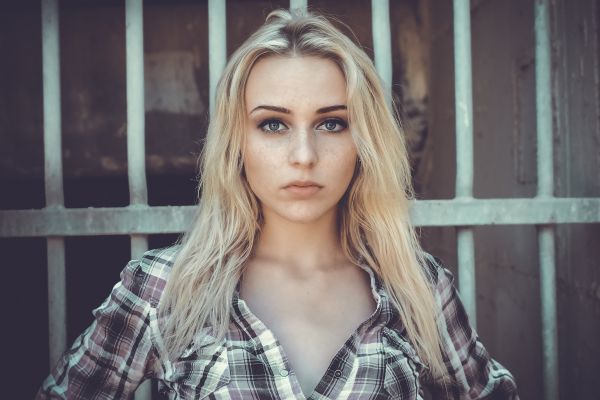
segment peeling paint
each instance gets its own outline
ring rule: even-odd
[[[164,51],[145,54],[145,99],[147,111],[161,111],[181,114],[200,115],[206,108],[201,99],[195,77],[196,71],[195,66],[197,62],[192,51]]]
[[[116,159],[112,157],[108,156],[101,156],[100,159],[100,163],[103,169],[114,172],[121,171],[125,170],[127,167],[123,163]]]

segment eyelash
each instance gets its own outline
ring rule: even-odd
[[[337,118],[330,118],[323,121],[319,126],[329,122],[333,122],[341,126],[341,129],[337,130],[325,130],[326,132],[333,133],[338,133],[346,129],[348,125],[344,120]],[[285,129],[273,130],[267,130],[266,127],[269,123],[275,122],[284,125],[281,120],[274,118],[276,119],[268,119],[262,122],[258,126],[263,132],[272,134],[281,132]]]

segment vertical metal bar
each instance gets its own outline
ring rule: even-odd
[[[537,178],[537,197],[552,197],[554,193],[553,154],[553,131],[551,87],[551,62],[549,9],[549,1],[535,0],[535,47],[536,104],[537,144]]]
[[[52,369],[59,359],[67,346],[66,305],[66,280],[64,239],[61,237],[47,237],[47,244],[48,274],[48,300],[49,322],[49,358],[50,368]]]
[[[139,260],[148,249],[147,235],[137,235],[133,234],[130,235],[131,241],[131,258]]]
[[[218,82],[226,63],[227,55],[226,20],[226,0],[208,0],[208,18],[209,52],[209,108],[211,115],[214,109],[215,95],[216,89]]]
[[[558,342],[556,322],[556,300],[555,277],[555,253],[554,226],[538,226],[538,242],[540,257],[540,286],[542,321],[543,366],[544,394],[545,400],[559,400],[558,353]]]
[[[143,7],[142,0],[127,0],[125,4],[126,8],[126,47],[127,111],[127,139],[128,171],[130,202],[131,206],[145,206],[148,202],[145,166],[145,114],[144,91],[144,60],[143,37]],[[146,235],[131,235],[131,252],[132,258],[139,258],[148,247]],[[152,398],[152,384],[150,380],[145,380],[135,393],[135,400],[144,400]]]
[[[536,105],[537,143],[537,173],[538,179],[537,198],[544,198],[553,197],[554,193],[553,154],[553,132],[551,82],[551,58],[550,35],[549,0],[535,0],[535,41]],[[557,400],[559,396],[558,357],[558,342],[556,320],[556,292],[554,226],[550,225],[539,225],[538,230],[538,241],[540,257],[540,286],[542,321],[543,360],[544,372],[544,389],[545,399]]]
[[[58,0],[41,1],[42,29],[43,95],[44,135],[45,181],[46,208],[64,208],[61,130],[60,60],[59,31],[59,7]],[[48,237],[47,242],[48,276],[49,345],[49,353],[50,369],[54,366],[67,346],[66,317],[66,284],[64,239],[60,237]]]
[[[43,69],[43,91],[44,99],[43,103],[44,123],[45,178],[46,207],[64,206],[63,183],[63,177],[61,135],[61,128],[60,59],[58,0],[42,1]]]
[[[307,8],[307,0],[290,0],[290,9],[295,9],[306,10]]]
[[[472,72],[471,49],[470,4],[469,0],[454,0],[454,47],[455,69],[455,90],[456,150],[457,156],[456,197],[472,197],[473,189],[473,122],[472,99]]]
[[[144,81],[143,23],[142,0],[126,0],[126,71],[127,81],[126,85],[127,93],[127,146],[130,201],[131,205],[147,205],[147,192],[145,166],[145,140],[144,136],[145,128]]]
[[[459,287],[460,295],[468,315],[471,323],[475,328],[477,324],[476,309],[476,278],[475,265],[473,228],[457,227],[456,231],[457,237],[458,261]]]
[[[382,81],[387,101],[391,105],[391,88],[393,76],[392,73],[392,61],[391,57],[392,53],[391,38],[389,0],[371,0],[372,30],[375,66]]]
[[[456,137],[456,198],[471,199],[473,194],[473,126],[472,93],[471,35],[470,10],[470,0],[453,0],[454,28],[455,102]],[[458,266],[459,276],[459,288],[461,296],[472,325],[476,327],[476,295],[473,228],[467,228],[457,227]]]

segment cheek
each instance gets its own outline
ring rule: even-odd
[[[268,151],[267,147],[255,142],[248,141],[243,159],[245,175],[248,182],[253,190],[256,191],[261,184],[267,180],[270,173],[273,169],[274,162],[273,157],[273,152]]]
[[[349,147],[345,152],[337,157],[336,164],[339,171],[339,177],[342,182],[347,185],[351,179],[354,173],[356,165],[357,159],[357,155],[356,151],[354,147]]]
[[[253,154],[248,154],[244,156],[243,165],[244,163],[244,172],[246,179],[254,192],[255,188],[254,187],[258,177],[256,176],[260,175],[260,167],[255,161],[259,159]]]

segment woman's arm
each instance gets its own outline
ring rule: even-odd
[[[114,286],[110,295],[98,308],[93,311],[94,321],[75,341],[70,349],[65,352],[50,374],[43,383],[37,394],[35,399],[128,399],[144,378],[151,375],[150,367],[155,354],[150,326],[152,307],[150,303],[152,292],[151,278],[143,269],[143,260],[131,260],[121,273],[121,281]]]
[[[442,343],[444,359],[449,373],[453,381],[445,387],[435,384],[430,385],[434,398],[470,399],[518,399],[516,383],[511,373],[489,355],[475,331],[470,325],[467,314],[454,284],[453,274],[443,266],[436,257],[428,256],[437,274],[436,299],[441,308],[441,314],[438,321],[442,334]]]

